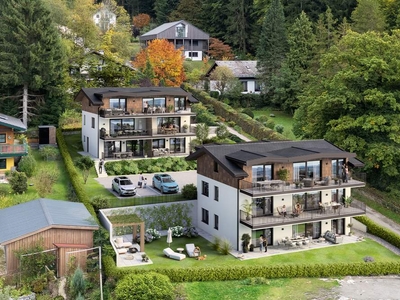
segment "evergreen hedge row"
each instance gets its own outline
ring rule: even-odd
[[[323,278],[337,276],[372,276],[400,274],[400,262],[367,262],[351,263],[319,264],[295,264],[268,266],[249,266],[211,267],[203,268],[199,267],[183,268],[165,268],[146,270],[133,267],[129,268],[117,268],[112,257],[106,255],[103,259],[103,266],[107,276],[119,279],[131,273],[140,274],[144,272],[156,272],[168,276],[172,282],[218,281],[233,280],[241,280],[254,277],[273,278],[289,278],[308,277]]]
[[[228,105],[211,97],[210,95],[203,91],[196,90],[188,85],[185,85],[184,88],[190,92],[200,101],[205,104],[209,104],[213,106],[215,114],[223,118],[227,121],[233,121],[243,129],[243,131],[260,140],[266,139],[267,140],[287,140],[287,138],[273,130],[269,129],[247,115],[239,112]]]
[[[355,219],[367,226],[367,232],[384,240],[392,245],[398,247],[396,248],[400,248],[400,236],[389,229],[388,229],[377,224],[367,217],[365,216],[361,216],[359,217],[355,217]]]
[[[70,179],[71,183],[80,202],[83,203],[89,212],[95,219],[98,222],[97,216],[88,196],[84,188],[82,181],[82,177],[77,171],[70,155],[68,151],[62,131],[59,127],[56,131],[56,136],[59,149],[64,161],[65,167]]]

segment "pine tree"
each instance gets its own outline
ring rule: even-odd
[[[287,41],[285,25],[285,19],[283,11],[283,7],[280,0],[273,0],[266,13],[263,24],[257,53],[257,68],[261,75],[261,78],[264,85],[264,92],[268,93],[271,88],[272,78],[277,75],[285,58],[285,56],[287,49]]]
[[[60,37],[51,19],[49,11],[45,7],[41,0],[9,0],[2,2],[0,9],[0,87],[3,89],[15,89],[19,90],[22,97],[22,116],[23,122],[26,126],[28,122],[28,115],[33,113],[27,109],[32,107],[34,102],[39,98],[46,100],[46,96],[60,96],[59,88],[62,84],[64,65],[64,54]],[[57,106],[61,106],[60,101],[53,104]],[[58,114],[57,108],[53,107],[56,111]]]

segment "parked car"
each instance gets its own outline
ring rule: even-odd
[[[126,196],[130,195],[131,196],[135,196],[136,194],[136,188],[132,182],[128,177],[124,176],[118,176],[120,177],[115,177],[112,182],[112,190],[116,192],[121,196]]]
[[[161,193],[177,193],[179,190],[179,186],[171,176],[167,174],[155,174],[153,177],[152,182],[152,186],[155,188],[159,189]]]

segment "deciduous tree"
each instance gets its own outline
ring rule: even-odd
[[[184,59],[181,49],[175,49],[173,44],[164,39],[157,39],[149,42],[148,46],[137,55],[133,64],[137,68],[143,73],[149,62],[154,72],[154,77],[151,82],[156,86],[180,86],[185,78],[183,63]]]
[[[209,52],[208,53],[213,59],[218,60],[230,60],[234,58],[234,55],[230,46],[215,38],[210,38]]]
[[[358,157],[365,163],[365,169],[369,172],[372,183],[381,188],[386,188],[392,183],[398,184],[400,177],[400,140],[398,132],[400,124],[400,102],[398,68],[400,57],[400,31],[396,30],[391,35],[372,32],[360,34],[351,31],[342,38],[337,45],[330,48],[329,52],[322,57],[320,72],[321,78],[319,88],[305,89],[306,93],[295,115],[297,134],[305,138],[324,138],[349,151],[356,152]]]
[[[210,79],[215,82],[215,88],[219,91],[221,96],[222,96],[231,90],[233,90],[236,86],[238,82],[238,80],[234,75],[232,71],[228,67],[224,66],[217,66],[210,76]]]

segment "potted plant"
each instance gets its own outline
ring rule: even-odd
[[[249,248],[250,252],[254,252],[254,244],[250,244]]]
[[[251,237],[250,235],[246,233],[247,234],[243,234],[241,239],[242,241],[243,253],[247,253],[249,249],[249,245],[250,243]]]
[[[175,107],[171,104],[167,106],[168,112],[172,112],[174,108]]]
[[[245,203],[242,204],[242,207],[244,211],[246,214],[246,220],[250,220],[251,218],[252,211],[253,207],[253,203],[247,199],[246,199]]]
[[[185,123],[182,127],[184,133],[186,133],[188,130],[189,126],[186,124]]]
[[[147,158],[148,154],[152,147],[151,143],[149,142],[151,141],[146,141],[144,144],[143,148],[144,150],[144,157]]]
[[[346,208],[351,206],[351,204],[353,200],[353,198],[349,196],[347,197],[345,197],[344,200],[345,206]]]
[[[301,184],[301,182],[299,181],[295,181],[294,183],[296,188],[299,188]]]
[[[334,180],[334,183],[337,184],[339,183],[339,178],[337,177],[333,177],[332,180]]]
[[[277,171],[277,175],[279,179],[283,181],[287,181],[289,176],[289,172],[288,169],[282,168],[284,169],[280,169]]]
[[[349,228],[350,228],[349,235],[350,237],[353,233],[353,231],[351,230],[353,226],[353,223],[350,223],[346,226]]]

